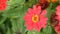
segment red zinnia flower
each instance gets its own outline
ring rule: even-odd
[[[45,17],[46,13],[46,10],[43,10],[41,13],[41,6],[35,7],[37,6],[33,6],[33,8],[29,8],[27,13],[26,13],[24,17],[26,29],[29,30],[30,30],[34,29],[32,30],[37,29],[35,30],[40,31],[41,28],[45,28],[46,26],[47,18]]]
[[[58,20],[58,24],[54,27],[56,32],[58,33],[56,34],[60,34],[60,6],[57,6],[56,9],[56,16],[57,14],[56,19]]]
[[[60,18],[60,6],[57,6],[56,9],[57,9],[56,13],[58,16],[58,18]],[[59,19],[59,20],[60,20],[60,19]]]
[[[0,0],[0,10],[4,10],[6,7],[6,0]]]

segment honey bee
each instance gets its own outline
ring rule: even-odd
[[[60,22],[56,19],[54,18],[57,16],[56,13],[52,13],[51,15],[50,22],[51,20],[51,25],[54,26],[55,26]]]

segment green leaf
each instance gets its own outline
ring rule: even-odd
[[[27,0],[29,1],[25,2],[25,5],[29,6],[27,7],[32,7],[34,5],[39,1],[37,0]]]
[[[6,17],[2,18],[2,20],[0,20],[0,24],[3,24],[6,19]]]
[[[43,34],[56,34],[56,33],[53,28],[52,26],[48,26],[44,29],[43,30]]]
[[[19,32],[23,34],[25,34],[26,30],[25,32],[24,22],[22,14],[21,17],[13,19],[11,19],[12,24],[12,28],[14,32]]]
[[[6,19],[6,17],[3,17],[1,13],[0,16],[0,24],[3,24]]]
[[[35,30],[31,30],[33,31],[28,31],[27,34],[40,34],[42,33]]]
[[[34,34],[30,31],[28,31],[27,34]]]
[[[20,6],[19,7],[11,9],[10,10],[3,13],[3,16],[6,17],[12,18],[16,18],[20,17],[20,11],[23,12],[22,10],[23,8],[24,7]]]
[[[2,34],[6,34],[6,29],[4,24],[0,24],[0,33]]]
[[[6,34],[11,34],[9,27],[8,30]]]
[[[6,34],[14,34],[12,30],[13,29],[8,28]]]
[[[9,0],[7,3],[8,6],[15,7],[15,6],[20,4],[24,4],[25,1],[23,0]]]

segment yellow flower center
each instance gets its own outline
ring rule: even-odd
[[[39,21],[39,16],[36,14],[32,16],[32,21],[35,23]]]

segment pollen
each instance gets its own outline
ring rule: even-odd
[[[36,14],[32,16],[32,21],[35,23],[39,21],[39,15]]]

